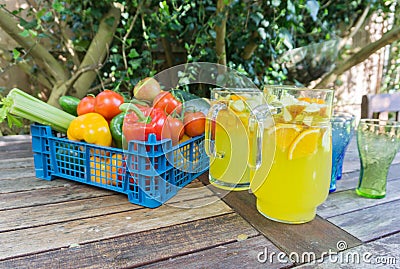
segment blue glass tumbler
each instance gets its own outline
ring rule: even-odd
[[[343,164],[343,160],[345,155],[346,150],[355,130],[355,116],[351,114],[347,113],[334,113],[331,120],[332,128],[332,170],[330,187],[329,192],[334,192],[336,189],[336,181],[338,177],[341,177]]]

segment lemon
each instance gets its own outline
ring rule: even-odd
[[[230,104],[230,106],[233,110],[237,112],[241,112],[245,110],[246,108],[246,107],[245,103],[241,100],[235,100],[237,101],[232,101]]]
[[[331,147],[331,141],[330,134],[326,129],[324,133],[323,132],[322,141],[322,145],[323,149],[327,152],[330,151]]]
[[[319,138],[319,129],[308,129],[299,134],[290,146],[288,153],[288,159],[291,160],[306,157],[314,154],[317,150]]]

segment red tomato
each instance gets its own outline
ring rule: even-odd
[[[185,132],[188,136],[192,137],[202,135],[205,131],[205,123],[206,117],[205,119],[205,114],[199,111],[197,112],[190,112],[186,111],[184,117],[184,122],[183,120]]]
[[[181,140],[184,134],[184,125],[182,121],[180,119],[172,117],[173,116],[168,116],[167,121],[167,125],[168,123],[171,138],[173,145],[179,144],[180,138]]]
[[[175,113],[180,114],[182,110],[182,103],[178,100],[169,92],[160,92],[155,98],[153,101],[153,107],[158,108],[165,112],[166,114],[170,114],[174,112],[175,110]]]
[[[77,112],[78,116],[89,113],[94,112],[95,112],[94,107],[95,101],[95,97],[93,96],[87,96],[83,98],[82,98],[77,107]]]
[[[102,115],[105,119],[109,121],[115,116],[122,112],[119,108],[120,105],[124,103],[124,99],[123,96],[116,92],[109,90],[104,90],[104,91],[98,94],[95,99],[95,103],[94,107],[95,111],[96,112]]]

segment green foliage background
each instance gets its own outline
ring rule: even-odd
[[[323,0],[271,0],[267,1],[243,0],[225,0],[227,14],[226,53],[228,66],[235,69],[251,78],[257,85],[268,84],[299,83],[288,76],[288,70],[278,60],[283,54],[291,49],[325,41],[348,35],[350,30],[367,6],[371,7],[369,13],[378,12],[387,15],[396,0],[381,1],[377,0],[339,0],[335,1]],[[215,50],[215,26],[221,23],[223,15],[216,12],[216,1],[208,0],[174,0],[166,1],[144,0],[118,0],[117,2],[123,9],[121,21],[106,61],[98,73],[98,79],[94,88],[116,88],[128,92],[141,79],[154,74],[170,66],[182,63],[203,61],[210,62],[218,62]],[[22,35],[31,35],[43,42],[47,42],[53,54],[64,58],[67,66],[74,69],[74,61],[61,37],[67,35],[72,37],[73,47],[78,53],[77,57],[83,57],[96,31],[101,18],[115,1],[105,0],[98,1],[82,0],[53,1],[37,1],[37,6],[29,10],[28,19],[19,18],[21,26],[26,27]],[[13,52],[15,61],[20,60],[25,54],[17,49]],[[166,43],[170,46],[172,62],[166,62]],[[388,72],[398,70],[398,52],[394,59],[394,66],[389,67]],[[244,51],[253,44],[253,50],[248,57],[244,57]],[[13,15],[18,16],[22,10],[15,10]],[[63,25],[69,28],[68,33],[59,25]],[[61,23],[54,23],[55,19]],[[383,87],[390,88],[390,84]]]

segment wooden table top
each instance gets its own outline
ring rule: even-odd
[[[307,267],[316,268],[400,268],[400,202],[400,153],[396,158],[391,167],[388,177],[388,191],[385,199],[369,199],[358,197],[354,191],[359,177],[359,162],[354,138],[346,154],[343,179],[338,182],[336,191],[318,209],[318,216],[308,224],[290,225],[270,221],[256,212],[254,196],[247,191],[224,193],[217,189],[206,187],[202,182],[207,181],[207,174],[183,188],[173,199],[156,209],[149,209],[129,203],[125,195],[62,179],[47,181],[35,178],[30,136],[10,136],[0,138],[0,268],[118,268],[135,267],[158,268],[269,268]]]

